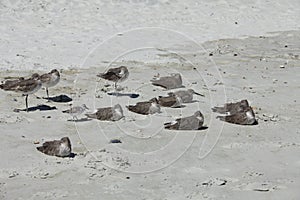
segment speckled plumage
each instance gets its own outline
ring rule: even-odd
[[[70,140],[68,137],[64,137],[60,140],[48,141],[44,142],[42,146],[38,147],[37,146],[37,150],[45,154],[52,156],[62,157],[66,157],[70,156],[72,149]]]
[[[145,115],[157,113],[161,112],[160,111],[160,106],[158,100],[155,98],[152,99],[148,101],[142,102],[138,102],[136,105],[132,105],[126,106],[130,111],[140,114]]]
[[[192,116],[181,118],[179,118],[172,122],[165,123],[164,125],[165,129],[176,130],[198,130],[201,128],[202,128],[204,122],[204,118],[201,112],[200,111],[196,111]]]
[[[87,117],[100,120],[103,121],[117,121],[124,117],[122,107],[118,104],[112,107],[98,108],[96,112],[94,113],[89,114],[85,114]]]

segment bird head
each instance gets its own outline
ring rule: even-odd
[[[82,104],[82,107],[85,109],[89,110],[89,108],[84,104]]]
[[[70,139],[68,137],[64,137],[60,139],[62,140],[61,141],[68,144],[71,144]]]
[[[198,119],[202,119],[203,121],[203,115],[200,111],[196,111],[194,114],[194,116],[198,118]]]
[[[35,73],[31,75],[31,79],[36,80],[38,80],[40,77],[41,76],[37,73]]]

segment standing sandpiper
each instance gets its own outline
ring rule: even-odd
[[[78,120],[77,116],[83,113],[84,111],[89,109],[84,103],[82,106],[78,106],[72,107],[70,109],[62,111],[63,113],[67,113],[71,115],[73,119],[73,121]]]
[[[122,66],[115,68],[110,68],[107,72],[98,74],[97,76],[106,80],[108,80],[114,82],[114,88],[117,89],[117,83],[125,81],[128,77],[129,76],[129,72],[127,68],[128,67]]]
[[[47,98],[49,98],[48,88],[51,87],[55,86],[60,80],[60,72],[59,74],[58,70],[54,69],[52,70],[51,71],[51,72],[44,74],[40,76],[40,81],[41,79],[42,84],[46,89]]]
[[[42,84],[40,80],[39,79],[40,76],[36,73],[34,73],[31,78],[23,80],[23,79],[18,80],[20,81],[8,82],[7,82],[1,85],[0,84],[0,88],[6,91],[13,91],[25,95],[26,110],[28,113],[28,96],[29,94],[33,94],[39,90],[41,88]]]

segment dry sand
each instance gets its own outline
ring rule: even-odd
[[[91,110],[120,103],[124,110],[125,118],[117,122],[81,121],[76,123],[68,121],[71,117],[60,112],[70,107],[68,103],[56,103],[37,98],[45,96],[45,91],[41,90],[28,98],[30,107],[41,105],[56,106],[56,110],[24,112],[13,112],[15,108],[25,108],[24,97],[10,92],[0,91],[0,158],[0,199],[194,199],[298,199],[300,195],[300,162],[299,158],[300,148],[299,109],[300,84],[299,65],[300,39],[298,1],[292,1],[282,4],[274,4],[274,10],[269,9],[270,4],[251,1],[244,3],[216,1],[206,4],[160,1],[114,1],[86,3],[60,1],[56,3],[46,1],[36,2],[14,2],[7,0],[1,6],[1,38],[0,81],[9,76],[25,76],[35,72],[44,73],[55,67],[61,71],[61,82],[49,91],[51,96],[63,94],[73,97],[73,105],[86,104]],[[162,113],[150,116],[143,116],[128,112],[124,106],[169,93],[154,86],[149,81],[156,74],[164,75],[181,72],[185,86],[205,95],[181,109],[163,108]],[[209,108],[226,102],[247,99],[254,108],[259,123],[255,126],[241,126],[219,122]],[[108,96],[106,92],[114,89],[105,86],[106,82],[94,76],[108,67],[122,65],[128,66],[130,73],[128,80],[121,84],[124,88],[123,93],[136,93],[141,95],[137,98]],[[195,131],[168,131],[163,129],[163,123],[178,117],[191,115],[197,108],[204,114],[207,130]],[[67,135],[71,140],[75,157],[65,159],[47,156],[34,149],[45,140],[59,139]],[[158,26],[163,28],[145,28],[125,32],[136,27],[145,26]],[[233,19],[236,9],[241,13],[237,25]],[[112,139],[119,139],[123,142],[119,144],[108,143]],[[136,7],[141,8],[144,12],[141,18]],[[153,15],[151,8],[162,14]],[[286,10],[285,15],[278,13],[281,9]],[[244,26],[237,29],[232,28],[236,26]],[[201,11],[198,17],[197,8]],[[220,13],[225,13],[224,19]]]

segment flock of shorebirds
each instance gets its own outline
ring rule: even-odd
[[[4,83],[0,85],[0,88],[6,91],[12,91],[25,95],[26,110],[28,113],[28,95],[36,93],[43,85],[46,89],[46,93],[48,98],[49,98],[48,88],[54,86],[59,82],[60,78],[60,73],[55,69],[50,72],[42,75],[40,75],[36,73],[32,74],[31,77],[27,78],[21,77],[19,79],[13,80],[6,80]]]
[[[38,91],[41,87],[45,87],[46,91],[47,99],[49,99],[49,95],[48,88],[55,86],[60,80],[60,74],[58,70],[54,69],[51,72],[41,75],[34,73],[31,77],[27,78],[22,77],[14,80],[5,80],[0,86],[0,88],[6,91],[13,91],[25,95],[26,111],[28,111],[28,95],[33,94]],[[167,93],[169,96],[161,96],[153,98],[148,101],[139,102],[134,105],[130,105],[126,106],[129,111],[139,114],[148,115],[162,112],[161,111],[161,107],[168,107],[175,108],[182,107],[182,104],[195,102],[193,100],[193,95],[205,96],[196,92],[192,89],[187,89]],[[212,111],[222,114],[216,117],[222,121],[223,121],[235,124],[244,125],[253,125],[257,123],[254,112],[253,111],[247,100],[243,100],[233,103],[227,103],[219,107],[213,107]],[[164,128],[172,130],[199,130],[203,128],[204,118],[201,111],[196,111],[193,115],[176,119],[171,122],[164,123]],[[67,157],[71,155],[71,143],[68,137],[65,137],[60,140],[49,141],[42,143],[44,144],[36,149],[48,155],[63,157]],[[124,117],[122,106],[118,104],[111,107],[99,108],[93,113],[86,113],[85,115],[89,118],[108,121],[117,121]],[[108,69],[105,73],[100,73],[97,76],[103,79],[113,82],[116,91],[118,87],[117,84],[127,79],[130,74],[126,66],[120,66],[120,67]],[[177,73],[169,76],[161,77],[158,76],[151,80],[152,85],[161,87],[167,90],[183,88],[181,74]],[[62,112],[72,115],[74,121],[77,120],[77,116],[84,112],[89,108],[84,104],[81,106],[76,106]]]

